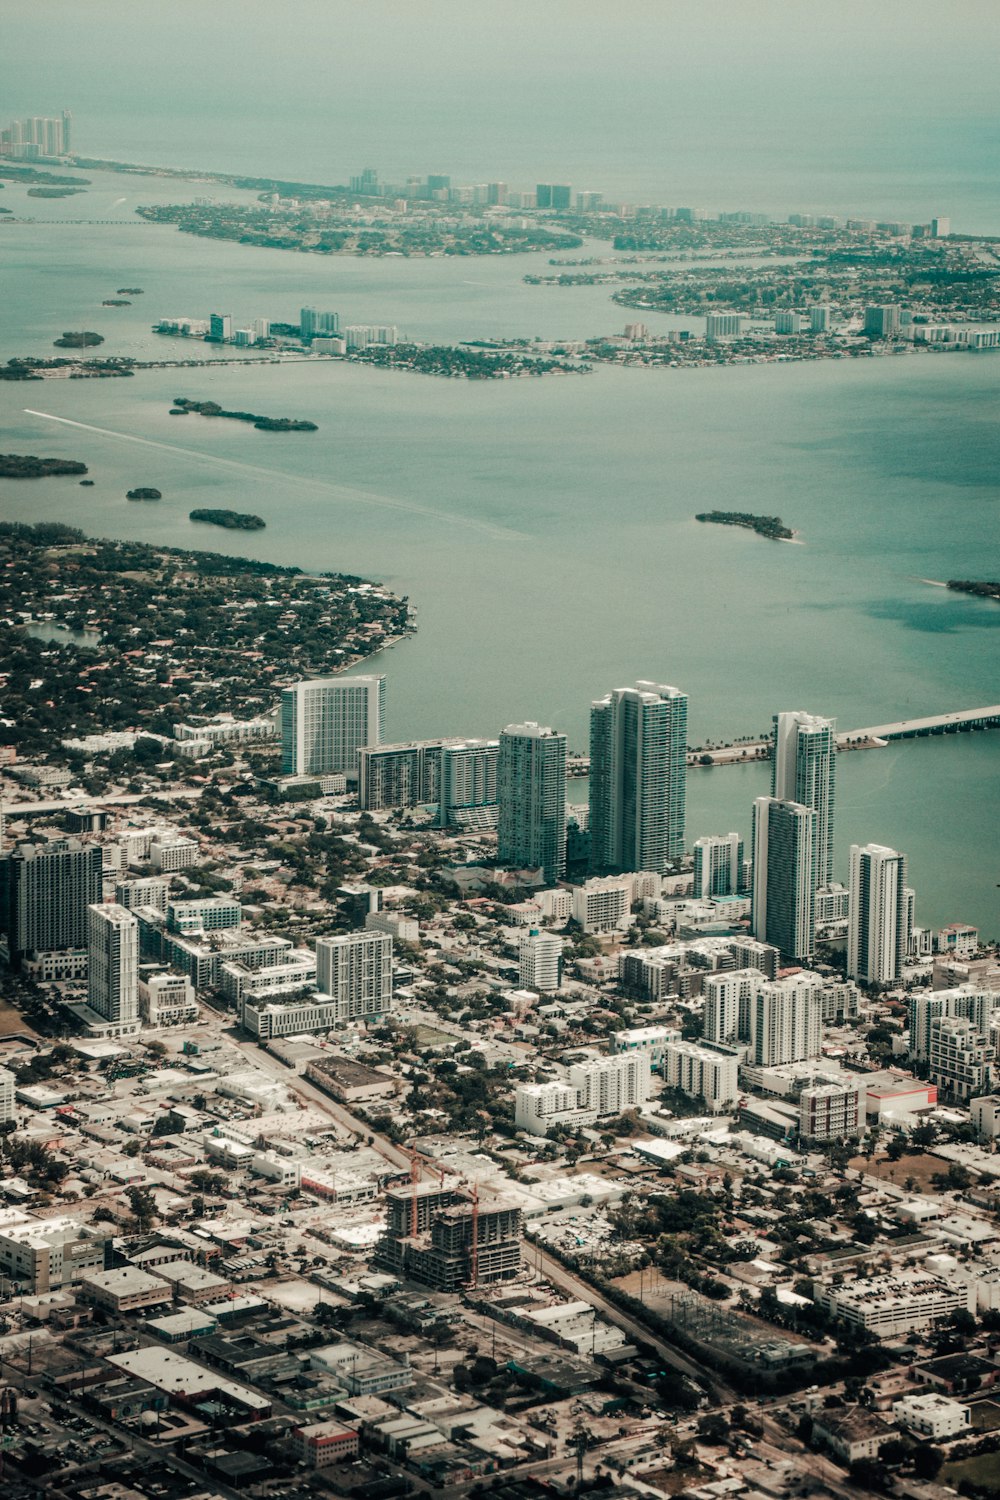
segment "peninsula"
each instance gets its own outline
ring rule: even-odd
[[[784,525],[780,517],[757,515],[741,512],[714,511],[696,514],[696,519],[700,522],[739,527],[752,530],[762,536],[776,540],[791,540],[794,536],[793,531]]]
[[[256,530],[263,529],[266,523],[261,517],[248,513],[241,513],[227,509],[200,508],[192,510],[189,514],[189,520],[216,525],[230,530]]]
[[[268,417],[246,412],[225,410],[216,403],[209,401],[199,402],[185,398],[174,398],[171,415],[194,413],[207,417],[214,417],[249,423],[257,430],[273,432],[301,432],[318,430],[317,424],[307,420]]]

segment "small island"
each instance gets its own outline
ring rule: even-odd
[[[128,306],[132,305],[130,300],[121,298],[114,298],[110,299],[104,299],[101,306]]]
[[[257,430],[276,432],[289,432],[314,431],[318,430],[317,424],[306,420],[267,417],[252,413],[226,410],[214,402],[199,402],[185,398],[175,398],[170,415],[195,413],[208,417],[216,417],[249,423]]]
[[[947,580],[947,589],[972,595],[976,597],[988,598],[1000,603],[1000,581]]]
[[[217,525],[226,529],[241,530],[254,530],[263,529],[266,523],[261,517],[251,514],[241,513],[226,509],[194,509],[189,514],[189,520]]]
[[[117,294],[121,295],[129,296],[142,295],[144,289],[136,287],[122,287],[117,289]]]
[[[36,198],[53,199],[59,199],[77,195],[86,190],[78,187],[66,187],[36,186],[27,188],[27,196]]]
[[[82,487],[93,487],[95,482],[89,479],[84,479],[79,482]]]
[[[55,347],[76,349],[94,347],[104,342],[103,336],[91,331],[75,332],[66,330],[61,337],[53,342]]]
[[[82,462],[15,454],[0,454],[0,477],[18,479],[47,477],[63,475],[79,475],[88,473],[86,465]]]
[[[780,517],[756,515],[751,513],[737,512],[711,511],[695,515],[696,519],[701,522],[740,527],[752,530],[761,536],[777,540],[793,540],[794,532],[784,525]]]
[[[155,488],[149,487],[138,487],[128,491],[126,497],[130,501],[159,501],[162,497],[162,492]]]

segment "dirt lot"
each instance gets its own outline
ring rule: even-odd
[[[36,1035],[23,1019],[19,1011],[6,1000],[0,998],[0,1037],[10,1036],[22,1033],[32,1037]]]
[[[913,1179],[913,1191],[921,1193],[932,1193],[938,1191],[930,1182],[934,1174],[944,1175],[947,1171],[947,1163],[929,1154],[908,1154],[893,1162],[883,1155],[878,1155],[869,1161],[863,1156],[854,1157],[849,1164],[851,1168],[862,1172],[874,1179],[887,1181],[899,1186],[904,1186],[908,1180]]]

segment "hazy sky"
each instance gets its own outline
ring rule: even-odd
[[[368,162],[390,175],[442,169],[465,179],[502,177],[514,182],[571,175],[574,184],[633,192],[680,189],[767,177],[773,188],[843,172],[909,178],[968,179],[973,197],[987,199],[998,143],[995,61],[1000,52],[1000,0],[633,0],[288,0],[280,6],[255,0],[172,0],[163,6],[129,0],[39,0],[23,7],[3,0],[0,111],[6,115],[74,110],[77,150],[94,154],[294,176],[327,172],[335,181]]]

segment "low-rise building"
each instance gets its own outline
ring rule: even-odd
[[[173,1297],[172,1288],[161,1278],[132,1266],[124,1266],[83,1276],[80,1280],[80,1294],[83,1299],[117,1313],[129,1312],[144,1308],[172,1303]]]
[[[892,1410],[896,1422],[914,1433],[931,1440],[953,1437],[969,1430],[971,1426],[971,1412],[968,1406],[935,1392],[909,1395],[894,1403]]]
[[[68,1215],[42,1220],[12,1210],[13,1215],[0,1224],[0,1272],[35,1295],[79,1283],[82,1277],[104,1269],[113,1234],[102,1226],[84,1224]]]
[[[830,1312],[833,1317],[866,1329],[880,1339],[896,1337],[915,1330],[923,1330],[947,1320],[957,1311],[975,1311],[975,1293],[971,1287],[960,1284],[952,1285],[919,1271],[862,1278],[839,1286],[827,1285],[816,1288],[816,1301]]]
[[[359,1450],[359,1435],[357,1429],[334,1419],[294,1429],[294,1435],[296,1456],[311,1469],[322,1469],[348,1458],[356,1457]]]
[[[198,1019],[198,1007],[194,989],[189,976],[165,971],[140,977],[138,984],[138,999],[140,1014],[148,1026],[157,1027],[187,1024]]]

